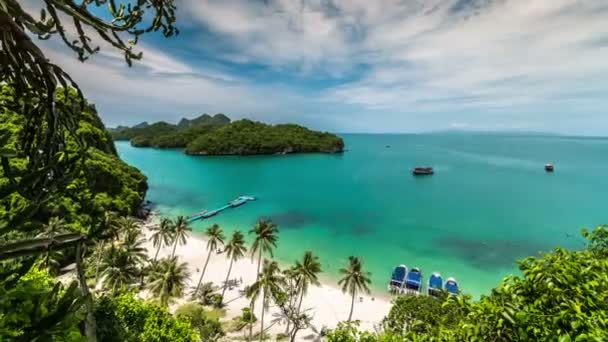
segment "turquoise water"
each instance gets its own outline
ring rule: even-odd
[[[247,232],[259,217],[270,217],[278,224],[281,232],[276,258],[289,263],[299,257],[306,250],[313,250],[322,260],[326,278],[337,279],[339,269],[350,255],[361,256],[366,268],[371,271],[375,289],[383,292],[393,267],[398,264],[421,267],[426,275],[438,270],[444,277],[455,276],[464,291],[475,296],[489,292],[506,275],[517,272],[515,260],[559,245],[570,248],[581,248],[580,228],[608,222],[606,194],[608,187],[608,139],[567,137],[460,133],[411,135],[344,135],[348,151],[342,155],[305,155],[238,157],[189,157],[177,150],[135,149],[125,142],[116,143],[121,157],[148,175],[150,188],[147,198],[156,204],[164,215],[181,215],[218,207],[241,194],[258,196],[259,200],[193,225],[199,231],[216,222],[229,232],[239,229]],[[415,165],[433,165],[436,172],[432,177],[413,177],[408,170]],[[552,174],[545,173],[543,167],[546,162],[555,163],[556,171]]]

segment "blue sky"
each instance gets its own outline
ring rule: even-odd
[[[45,51],[51,59],[68,70],[95,104],[108,126],[163,120],[171,122],[205,113],[223,112],[234,119],[246,117],[273,123],[295,122],[319,129],[342,132],[419,132],[451,129],[541,131],[571,134],[605,135],[608,129],[608,1],[587,0],[288,0],[179,0],[178,18],[181,35],[167,40],[157,35],[145,37],[138,46],[145,58],[129,70],[120,55],[103,45],[101,52],[85,63],[78,62],[73,54],[55,42],[45,43]]]

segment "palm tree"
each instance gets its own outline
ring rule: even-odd
[[[260,219],[253,229],[249,231],[249,234],[255,234],[255,239],[252,245],[251,252],[251,257],[253,258],[257,252],[257,265],[256,282],[258,281],[260,274],[260,270],[262,254],[265,252],[273,256],[273,250],[276,246],[278,229],[276,225],[271,220],[265,219]],[[249,338],[251,341],[253,324],[250,324],[249,331]],[[253,314],[254,309],[254,301],[252,301],[250,309]]]
[[[226,244],[225,249],[226,254],[230,261],[229,267],[226,278],[223,288],[221,301],[223,301],[233,263],[235,261],[237,261],[243,257],[247,250],[245,246],[244,235],[239,231],[233,232],[233,234],[229,242]]]
[[[129,262],[133,264],[139,271],[140,282],[140,286],[143,287],[144,277],[145,263],[147,262],[148,258],[147,250],[144,246],[146,240],[143,233],[139,230],[129,230],[125,232],[122,243],[122,248],[124,248],[129,258]]]
[[[116,213],[108,211],[104,213],[100,226],[101,232],[111,232],[112,236],[116,236],[116,233],[114,231],[114,226],[115,228],[114,222],[116,218]],[[99,272],[102,256],[106,246],[106,238],[102,236],[97,244],[97,248],[95,252],[97,254],[95,276],[95,285],[98,281]]]
[[[118,290],[133,283],[139,273],[139,271],[128,252],[123,246],[112,245],[104,253],[101,265],[101,273],[104,286],[107,290],[111,290],[112,294],[116,294]]]
[[[56,236],[66,232],[66,223],[63,218],[55,217],[51,217],[48,222],[48,223],[43,226],[43,231],[35,237],[45,237],[52,238]],[[44,264],[46,268],[55,271],[59,269],[60,265],[58,259],[64,254],[60,251],[56,251],[49,249],[45,254]]]
[[[194,294],[198,292],[202,282],[212,251],[215,251],[220,244],[224,246],[225,237],[222,230],[219,225],[215,224],[210,227],[206,229],[205,234],[207,238],[207,245],[208,255]]]
[[[370,279],[371,273],[364,271],[362,264],[358,257],[350,256],[347,268],[340,269],[340,273],[345,276],[337,283],[342,286],[342,293],[350,293],[352,297],[350,313],[347,321],[351,322],[354,306],[354,302],[357,292],[364,291],[370,293],[369,285],[372,283]]]
[[[154,262],[156,261],[161,247],[171,245],[173,241],[173,229],[172,224],[170,220],[166,218],[162,218],[159,225],[152,228],[153,232],[151,236],[153,244],[153,246],[157,248],[153,261]]]
[[[273,254],[273,250],[276,246],[278,230],[277,226],[270,220],[266,219],[260,219],[253,229],[249,231],[249,234],[254,234],[256,236],[251,248],[252,259],[257,252],[258,256],[258,261],[256,281],[259,277],[260,273],[261,261],[262,253],[267,252],[272,258]]]
[[[174,243],[172,252],[171,257],[175,255],[176,248],[178,243],[181,245],[186,244],[189,234],[192,230],[186,217],[184,216],[178,216],[175,221],[173,225],[173,233]]]
[[[297,298],[297,290],[296,286],[298,283],[298,277],[295,265],[291,267],[283,270],[283,275],[286,281],[286,292],[288,300],[288,303],[284,310],[287,318],[287,323],[286,330],[285,334],[289,334],[290,328],[291,320],[289,316],[293,314],[294,311],[295,301]]]
[[[309,285],[320,285],[318,278],[318,274],[322,272],[321,265],[318,257],[313,255],[311,251],[306,251],[301,262],[296,260],[296,264],[294,268],[296,279],[297,277],[297,285],[300,296],[297,311],[297,313],[300,313],[302,301],[305,294],[307,293]]]
[[[166,306],[176,297],[181,297],[184,291],[189,274],[186,263],[179,263],[178,258],[174,256],[162,259],[156,264],[154,266],[149,276],[148,287],[151,293],[158,298],[161,305]]]
[[[132,217],[124,216],[118,218],[114,220],[113,225],[114,232],[116,239],[120,238],[120,235],[128,233],[130,231],[139,230],[138,221]]]
[[[263,269],[257,281],[247,288],[247,297],[250,298],[251,302],[255,302],[261,293],[262,296],[262,302],[261,327],[259,336],[261,342],[263,338],[264,328],[263,330],[264,322],[264,312],[268,309],[270,296],[275,297],[281,292],[281,288],[285,283],[285,281],[278,266],[277,262],[265,260]]]
[[[145,244],[146,240],[143,234],[138,230],[132,230],[126,232],[123,238],[122,246],[126,251],[131,262],[136,265],[141,265],[148,259],[147,254],[147,250],[143,245]]]

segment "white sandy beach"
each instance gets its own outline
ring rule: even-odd
[[[334,328],[338,322],[348,319],[351,302],[351,297],[341,292],[337,285],[323,284],[318,287],[312,285],[301,306],[310,312],[314,317],[310,328],[299,332],[297,340],[302,341],[311,341],[320,340],[319,333],[323,327]],[[232,289],[228,289],[225,296],[226,312],[226,320],[241,315],[241,309],[249,306],[249,300],[239,293],[246,286],[255,282],[256,274],[256,264],[247,257],[233,264],[230,279],[243,283]],[[391,309],[389,300],[362,294],[355,302],[353,320],[359,320],[361,329],[372,331]],[[190,288],[194,288],[198,281],[207,255],[206,242],[202,236],[194,234],[188,239],[188,243],[177,247],[176,254],[182,262],[187,262],[191,276],[189,282]],[[229,262],[225,255],[212,253],[203,282],[212,282],[219,287],[225,280]],[[271,328],[265,332],[273,336],[286,330],[286,321],[276,319],[281,317],[279,309],[271,305],[270,309],[265,313],[264,326]],[[158,223],[158,216],[152,215],[143,225],[146,238],[150,239],[151,233],[149,228]],[[261,300],[256,303],[254,312],[258,319],[261,315]],[[170,247],[161,248],[159,257],[170,255],[171,251]],[[146,245],[151,256],[157,251],[149,240]],[[259,322],[254,328],[254,333],[260,329]],[[185,299],[175,304],[173,308],[185,301]],[[242,334],[246,333],[248,329],[243,329]]]

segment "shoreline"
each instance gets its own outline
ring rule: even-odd
[[[343,293],[337,286],[328,282],[328,277],[319,275],[321,286],[311,286],[303,301],[303,309],[310,310],[312,317],[310,328],[299,331],[296,340],[312,340],[319,339],[322,328],[334,328],[338,322],[347,320],[351,303],[351,297]],[[249,300],[240,293],[246,286],[255,282],[257,265],[247,256],[234,263],[230,277],[238,286],[226,289],[225,304],[226,315],[222,320],[227,321],[242,314],[241,308],[249,307]],[[175,310],[179,305],[188,302],[189,294],[196,287],[207,256],[206,241],[200,232],[192,232],[186,245],[177,245],[176,254],[182,262],[186,262],[191,276],[187,282],[187,294],[171,305],[171,310]],[[389,312],[391,305],[390,299],[378,295],[372,291],[372,295],[362,294],[358,295],[354,306],[353,320],[360,320],[360,330],[374,331],[376,327]],[[219,287],[225,280],[229,262],[223,254],[212,254],[202,283],[212,282]],[[269,309],[265,314],[265,333],[272,335],[284,333],[286,328],[286,322],[281,317],[280,311],[272,303]],[[151,233],[150,228],[157,224],[160,216],[157,212],[152,212],[146,220],[142,221],[141,228],[147,240],[145,246],[151,258],[156,252],[150,239]],[[159,258],[165,257],[171,254],[172,247],[165,247],[160,249]],[[254,313],[259,320],[261,313],[261,299],[256,302]],[[236,333],[229,333],[227,337],[239,337],[249,332],[245,329]],[[254,334],[259,331],[259,321],[253,326]],[[284,267],[285,263],[279,262],[280,266]]]

